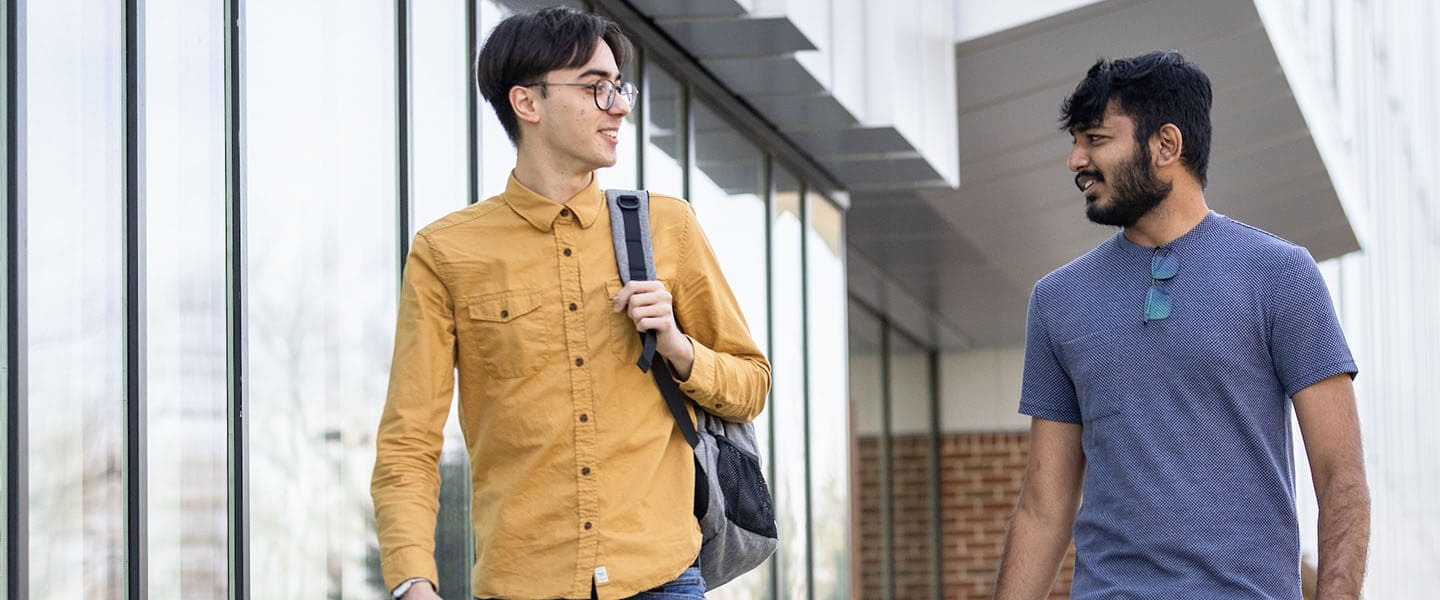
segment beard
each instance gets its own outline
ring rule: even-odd
[[[1173,185],[1159,179],[1150,163],[1150,155],[1147,145],[1142,143],[1127,161],[1117,169],[1111,185],[1111,201],[1105,206],[1098,200],[1087,202],[1086,217],[1096,224],[1126,228],[1132,226],[1162,202],[1172,190]],[[1100,176],[1103,182],[1105,178],[1096,171],[1092,175]]]

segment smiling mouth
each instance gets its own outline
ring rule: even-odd
[[[601,130],[598,132],[613,141],[618,141],[618,129],[607,129],[605,130]]]
[[[1082,193],[1088,193],[1094,186],[1103,180],[1098,174],[1087,172],[1078,174],[1075,176],[1075,184]]]

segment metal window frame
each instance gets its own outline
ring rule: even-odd
[[[228,597],[234,600],[249,599],[250,552],[248,422],[246,415],[248,348],[245,320],[248,308],[245,266],[247,224],[245,174],[245,117],[244,0],[223,0],[226,19],[224,49],[226,69],[224,98],[226,125],[226,215],[227,425],[227,529]]]
[[[940,443],[941,437],[940,412],[941,408],[940,395],[941,384],[940,365],[940,350],[931,347],[928,352],[929,431],[928,450],[930,461],[927,486],[929,493],[931,526],[928,533],[932,551],[930,559],[932,570],[932,598],[939,600],[944,597],[943,556],[943,519],[941,489],[941,460]]]
[[[25,0],[3,0],[5,71],[5,123],[6,164],[5,241],[7,258],[5,271],[7,367],[6,419],[8,430],[5,447],[6,519],[4,545],[6,577],[5,596],[13,600],[26,600],[29,592],[28,569],[28,426],[28,329],[26,324],[27,290],[27,243],[25,223],[27,214],[25,143],[26,137]]]
[[[810,206],[811,184],[802,178],[800,182],[800,269],[801,324],[801,350],[803,414],[803,454],[805,458],[804,483],[805,528],[807,597],[814,600],[815,562],[813,495],[814,480],[811,455],[812,437],[811,432],[812,416],[810,376],[811,372],[810,355],[810,288],[809,284],[810,256],[808,234],[813,224]]]
[[[467,204],[472,205],[480,201],[479,145],[480,141],[480,120],[479,116],[480,104],[478,93],[478,81],[476,77],[476,68],[479,48],[478,31],[479,10],[477,4],[478,0],[465,0],[466,17],[467,71],[466,75],[467,85],[466,103],[467,115],[467,183],[468,187]]]
[[[141,0],[125,0],[123,21],[124,89],[124,254],[125,270],[124,293],[125,394],[124,399],[124,527],[126,571],[124,576],[126,597],[134,600],[148,596],[148,521],[147,418],[146,262],[145,109],[145,12]]]
[[[413,141],[411,100],[413,84],[411,73],[411,6],[409,0],[394,0],[395,103],[396,186],[397,245],[398,253],[396,276],[397,294],[403,279],[403,273],[409,250],[414,209],[413,186],[413,162],[411,148]]]
[[[880,455],[879,469],[880,473],[880,492],[882,564],[883,600],[893,600],[895,596],[894,541],[893,537],[894,519],[892,502],[893,486],[891,471],[893,452],[891,447],[892,435],[892,408],[893,404],[891,359],[892,351],[891,336],[893,329],[892,324],[880,313],[874,313],[881,325],[880,360],[882,391],[881,432],[879,437]]]

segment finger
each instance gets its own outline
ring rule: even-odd
[[[638,331],[648,331],[653,330],[659,332],[663,332],[667,330],[670,322],[668,319],[657,317],[650,317],[641,319],[636,322],[636,327]]]
[[[637,321],[646,318],[663,318],[670,315],[671,311],[668,305],[661,305],[639,306],[632,304],[628,314],[632,319]]]
[[[634,294],[630,299],[630,306],[646,306],[660,304],[669,304],[673,299],[671,295],[666,291],[662,289],[654,291]]]
[[[658,288],[663,290],[663,284],[657,281],[651,281],[633,280],[622,287],[614,299],[612,308],[613,312],[620,312],[629,302],[633,302],[636,295],[651,292]]]
[[[612,302],[612,312],[621,312],[630,300],[630,296],[634,293],[633,289],[627,284],[618,291]]]

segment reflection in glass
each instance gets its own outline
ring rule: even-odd
[[[480,97],[476,108],[479,113],[480,145],[479,167],[480,177],[480,200],[502,193],[506,187],[510,173],[515,164],[516,150],[507,136],[490,103]],[[494,0],[477,0],[479,16],[480,47],[490,31],[502,20],[513,13],[512,9]]]
[[[892,328],[889,347],[890,437],[891,454],[888,469],[891,487],[890,506],[891,510],[893,554],[891,563],[896,598],[937,598],[934,588],[934,532],[939,525],[933,522],[932,508],[935,501],[929,481],[932,472],[931,437],[931,354],[912,338]]]
[[[374,0],[366,2],[253,0],[247,4],[246,73],[248,140],[248,305],[250,495],[252,596],[260,598],[378,598],[386,595],[380,572],[369,485],[374,456],[374,434],[385,397],[396,307],[397,258],[394,44],[393,3]]]
[[[681,84],[663,68],[648,61],[645,65],[646,80],[641,91],[644,105],[643,112],[646,120],[647,138],[643,151],[645,181],[643,185],[650,191],[676,196],[680,196],[686,193],[684,189],[686,161],[685,134],[686,130],[685,111],[685,99]]]
[[[889,557],[885,542],[889,537],[889,497],[884,466],[888,464],[889,448],[885,430],[885,368],[882,342],[885,335],[884,325],[873,312],[852,301],[849,307],[848,323],[849,339],[849,397],[853,412],[857,448],[854,473],[858,481],[855,503],[857,513],[859,565],[861,569],[857,597],[887,599],[890,572]]]
[[[847,298],[844,261],[843,212],[818,193],[809,193],[806,199],[808,203],[805,266],[807,293],[806,311],[807,327],[809,422],[809,455],[811,459],[811,534],[813,570],[813,599],[842,599],[850,596],[850,418],[845,377],[847,356],[845,339]]]
[[[147,382],[149,589],[151,598],[222,598],[227,591],[227,451],[225,203],[224,8],[223,1],[150,0],[146,9],[146,218]]]
[[[773,192],[771,214],[771,273],[773,308],[772,388],[773,438],[775,475],[774,482],[779,530],[781,534],[778,569],[780,598],[803,598],[809,595],[808,561],[809,519],[807,503],[806,409],[804,359],[804,318],[802,250],[804,230],[800,181],[778,166],[773,171]]]
[[[466,0],[426,0],[410,3],[411,132],[412,194],[414,208],[409,235],[450,212],[464,208],[468,194],[466,88],[470,80],[469,63],[466,57]]]
[[[756,241],[763,238],[767,217],[763,189],[764,155],[704,105],[697,102],[693,108],[696,120],[696,168],[692,176],[691,201],[704,231],[716,253],[726,278],[739,303],[753,337],[762,349],[768,345],[768,315],[765,247]],[[710,598],[759,598],[768,596],[770,589],[770,568],[762,566],[710,594]],[[762,449],[762,463],[768,466],[772,462],[768,452],[770,408],[755,420],[759,445]]]
[[[413,174],[413,211],[410,235],[443,216],[466,206],[468,186],[466,93],[471,78],[466,52],[466,0],[429,0],[411,3],[412,142],[411,151]],[[437,515],[435,555],[441,592],[448,598],[470,599],[470,570],[473,563],[469,504],[471,496],[469,458],[459,424],[457,408],[453,405],[445,426],[439,469],[441,474],[440,509]]]
[[[613,166],[598,170],[596,174],[602,187],[606,189],[634,189],[638,187],[638,170],[641,148],[637,142],[637,120],[640,110],[633,104],[632,109],[626,116],[620,128],[616,162]],[[632,56],[627,65],[620,65],[622,80],[633,85],[638,83],[637,65],[641,63],[636,56]],[[617,92],[614,102],[618,103],[627,101]],[[639,101],[638,96],[634,104],[638,105]],[[603,104],[604,98],[598,100]]]
[[[93,0],[51,0],[27,3],[27,96],[28,212],[27,231],[28,295],[29,423],[15,425],[28,428],[29,585],[31,598],[120,598],[124,584],[123,443],[124,437],[123,240],[123,98],[122,3]]]

